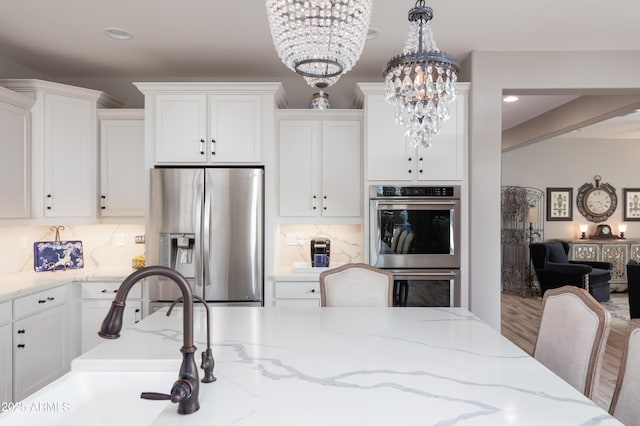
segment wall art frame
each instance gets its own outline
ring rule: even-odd
[[[546,218],[547,221],[573,221],[573,188],[569,187],[548,187],[546,190],[546,203],[547,201]]]
[[[623,196],[624,204],[623,221],[640,221],[640,188],[623,188]]]

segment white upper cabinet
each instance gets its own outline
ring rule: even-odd
[[[431,146],[427,148],[419,147],[414,148],[409,145],[402,126],[395,123],[393,106],[385,102],[385,88],[383,83],[360,83],[358,87],[364,96],[366,155],[366,180],[371,181],[398,181],[407,182],[453,180],[463,180],[467,139],[467,112],[469,83],[461,83],[457,84],[458,95],[456,100],[450,107],[450,119],[443,123],[440,134],[433,138]]]
[[[33,165],[33,205],[36,218],[72,218],[95,219],[97,202],[97,106],[106,107],[119,106],[117,102],[102,92],[38,80],[0,80],[0,85],[34,98],[35,104],[32,111]]]
[[[147,160],[149,166],[175,164],[181,165],[188,164],[200,165],[215,164],[262,163],[262,147],[272,141],[275,106],[282,103],[283,92],[280,83],[134,83],[145,95],[145,108]]]
[[[361,200],[361,113],[352,111],[338,112],[298,112],[291,111],[279,113],[280,123],[279,148],[280,152],[280,216],[289,217],[359,217]]]
[[[140,109],[100,109],[98,113],[100,124],[100,175],[99,214],[103,217],[144,217],[146,198],[146,189],[144,158],[144,111]]]
[[[0,87],[0,136],[4,153],[0,158],[0,182],[11,182],[11,184],[0,185],[0,219],[15,219],[29,218],[31,213],[31,109],[34,103],[33,99],[7,89]]]

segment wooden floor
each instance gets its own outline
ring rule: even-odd
[[[502,335],[527,352],[532,355],[540,321],[542,299],[536,296],[532,297],[522,297],[502,292],[502,312],[501,317]],[[594,392],[593,400],[601,407],[608,411],[616,381],[624,343],[626,322],[618,320],[612,321],[599,382]]]

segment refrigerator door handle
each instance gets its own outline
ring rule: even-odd
[[[210,272],[209,268],[210,250],[210,239],[211,237],[210,232],[211,210],[211,196],[205,185],[204,198],[204,207],[202,219],[202,239],[203,251],[202,249],[203,257],[202,262],[204,265],[204,279],[202,283],[203,287],[206,287],[210,285]]]

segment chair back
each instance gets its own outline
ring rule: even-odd
[[[568,255],[569,247],[568,243],[560,241],[551,241],[547,242],[533,243],[529,246],[531,259],[533,264],[536,269],[543,269],[545,266],[545,262],[564,263],[569,263]]]
[[[361,263],[349,264],[325,271],[320,274],[321,306],[325,307],[346,306],[393,306],[393,276],[391,272]]]
[[[626,425],[640,425],[640,319],[630,320],[628,327],[625,344],[618,376],[611,403],[609,413]]]
[[[609,332],[610,316],[609,312],[592,297],[586,290],[572,286],[564,286],[556,289],[549,289],[544,293],[540,326],[534,349],[534,357],[544,365],[588,397],[591,398],[600,373],[600,368]]]

